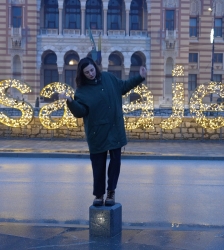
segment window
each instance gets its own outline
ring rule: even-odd
[[[213,81],[218,82],[222,82],[222,75],[220,74],[213,74]]]
[[[65,65],[74,66],[72,65],[77,65],[79,61],[79,58],[77,54],[68,54],[70,55],[66,56],[65,63]]]
[[[22,25],[22,7],[18,7],[14,6],[12,8],[12,27],[17,28],[21,27]]]
[[[190,37],[197,37],[198,35],[198,18],[190,18],[190,24],[189,33]]]
[[[57,57],[55,53],[53,52],[49,52],[45,57],[43,61],[44,77],[44,86],[48,85],[50,83],[54,82],[58,82],[59,80],[59,76],[57,66]],[[50,97],[52,98],[44,98],[44,101],[49,102],[51,102],[58,99],[58,94],[54,94]]]
[[[120,56],[119,56],[115,54],[111,54],[109,57],[109,65],[112,66],[121,66],[122,62]]]
[[[55,69],[50,70],[52,69],[46,69],[44,72],[44,86],[48,85],[50,83],[54,82],[58,82],[58,71],[59,70]]]
[[[81,27],[81,12],[80,1],[78,0],[66,0],[65,3],[65,19],[64,24],[66,29],[80,29]]]
[[[56,65],[57,63],[56,64],[57,60],[57,57],[55,53],[51,53],[47,55],[44,60],[44,64],[47,65]]]
[[[142,29],[142,25],[143,9],[143,0],[132,0],[130,10],[130,29],[134,30],[138,30]]]
[[[86,7],[86,29],[90,28],[93,29],[102,29],[102,4],[101,0],[87,0]]]
[[[214,63],[223,63],[223,54],[221,53],[214,53]]]
[[[107,16],[108,30],[119,30],[121,29],[122,17],[122,0],[114,0],[109,2]]]
[[[188,83],[188,90],[190,91],[194,91],[197,86],[197,75],[195,74],[189,74]]]
[[[58,27],[58,22],[59,24],[58,17],[59,19],[58,5],[57,0],[46,0],[45,3],[44,10],[45,24],[45,28],[53,29],[57,29]]]
[[[217,37],[222,37],[222,19],[220,18],[216,18],[215,21],[214,36]]]
[[[138,67],[142,66],[142,60],[140,56],[136,54],[133,54],[131,58],[131,66],[140,66]]]
[[[198,63],[198,53],[189,53],[189,62],[192,63]]]
[[[120,56],[120,55],[113,53],[109,56],[109,63],[108,72],[112,73],[113,74],[118,78],[121,79],[122,75],[122,67],[121,69],[122,64],[122,60]]]
[[[70,85],[71,87],[75,88],[76,71],[77,70],[65,70],[65,80],[66,84]]]
[[[166,10],[166,16],[165,14],[166,19],[165,22],[165,26],[167,30],[174,30],[175,26],[174,28],[174,17],[175,11],[173,10]]]

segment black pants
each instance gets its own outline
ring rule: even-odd
[[[106,178],[106,167],[107,155],[107,151],[105,152],[94,154],[90,154],[90,158],[92,163],[93,175],[93,195],[98,196],[105,194]],[[107,190],[115,190],[116,188],[120,172],[121,160],[121,148],[110,150],[109,149],[110,156],[110,160],[107,173],[108,175],[108,181]]]

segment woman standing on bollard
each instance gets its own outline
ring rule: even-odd
[[[100,206],[104,205],[104,197],[106,185],[106,163],[108,150],[110,155],[110,160],[108,168],[107,195],[105,202],[105,206],[113,206],[115,203],[115,191],[120,173],[121,159],[121,148],[127,144],[122,108],[122,96],[145,80],[146,75],[146,71],[145,67],[141,66],[139,72],[139,76],[137,76],[125,81],[117,78],[112,74],[108,72],[101,72],[95,63],[91,58],[87,57],[80,60],[77,71],[76,81],[77,89],[75,93],[74,100],[70,97],[66,96],[66,93],[60,94],[59,97],[67,99],[67,106],[76,118],[83,118],[85,131],[90,153],[90,157],[92,165],[93,175],[93,194],[95,198],[93,202],[93,206]]]

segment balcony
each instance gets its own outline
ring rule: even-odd
[[[125,35],[125,30],[108,30],[108,36],[115,37],[119,37],[117,36],[121,37],[124,37]]]
[[[11,27],[11,40],[12,42],[11,47],[14,49],[21,49],[22,47],[22,31],[21,27],[17,28],[13,27]]]
[[[166,30],[165,36],[166,48],[167,49],[175,49],[176,37],[176,30]]]
[[[194,70],[198,69],[198,63],[194,62],[196,63],[191,62],[190,64],[189,62],[189,70]]]
[[[102,32],[104,31],[96,29],[92,29],[91,31],[93,36],[101,36],[99,35],[104,33]],[[86,36],[89,36],[89,31],[87,28],[86,32]]]
[[[80,29],[63,29],[63,35],[68,36],[80,36]]]
[[[41,35],[45,35],[52,36],[58,35],[58,29],[41,29],[40,32],[41,30]]]
[[[214,65],[214,69],[217,70],[223,70],[223,63],[216,63],[215,61]]]
[[[145,30],[130,30],[130,36],[139,37],[147,37],[148,36],[148,32]]]

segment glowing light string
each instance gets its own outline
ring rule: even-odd
[[[182,123],[182,119],[184,115],[184,84],[182,83],[173,83],[172,86],[172,91],[173,95],[172,100],[173,103],[172,108],[172,115],[168,118],[162,121],[160,125],[163,129],[173,129],[177,127]]]
[[[173,101],[172,108],[172,115],[168,118],[163,120],[160,125],[162,129],[173,129],[181,125],[183,116],[184,116],[184,84],[182,83],[172,83],[172,103]],[[178,77],[183,76],[184,76],[184,67],[181,65],[176,65],[174,69],[172,71],[172,76]]]
[[[45,127],[49,129],[56,129],[65,125],[69,128],[76,128],[77,126],[77,120],[70,111],[67,107],[66,101],[67,100],[63,99],[61,100],[57,100],[52,103],[45,105],[40,109],[39,116],[41,124]],[[75,91],[73,88],[65,83],[58,82],[54,82],[47,85],[47,86],[43,88],[40,94],[42,96],[49,98],[55,93],[59,93],[66,92],[66,96],[70,96],[73,98]],[[55,121],[51,118],[52,112],[56,111],[64,108],[64,112],[62,118],[56,121]]]
[[[190,112],[192,116],[201,127],[208,129],[216,129],[224,126],[224,118],[220,116],[213,118],[208,118],[202,113],[208,111],[223,112],[224,110],[224,105],[222,104],[206,104],[202,103],[204,97],[209,94],[213,93],[218,95],[222,98],[224,98],[224,85],[220,82],[210,82],[207,87],[205,85],[201,85],[195,90],[190,99]]]
[[[138,86],[134,88],[133,92],[139,94],[140,98],[130,103],[127,103],[123,104],[123,112],[127,114],[134,111],[138,110],[142,112],[141,113],[140,117],[131,117],[127,115],[124,116],[125,126],[126,129],[129,130],[135,129],[141,126],[145,129],[152,129],[154,128],[154,124],[153,122],[154,118],[153,107],[153,96],[151,92],[145,84],[142,84],[142,86]],[[126,100],[132,91],[129,91],[124,97]]]
[[[34,112],[32,106],[27,102],[23,100],[20,100],[12,98],[6,93],[8,88],[15,88],[21,92],[22,94],[29,93],[31,92],[31,88],[25,83],[19,80],[15,79],[12,80],[10,79],[6,80],[4,80],[0,82],[0,103],[8,107],[14,108],[20,110],[22,114],[20,118],[18,119],[14,119],[7,116],[4,112],[0,112],[0,122],[8,126],[13,127],[22,127],[28,124],[32,121]]]

